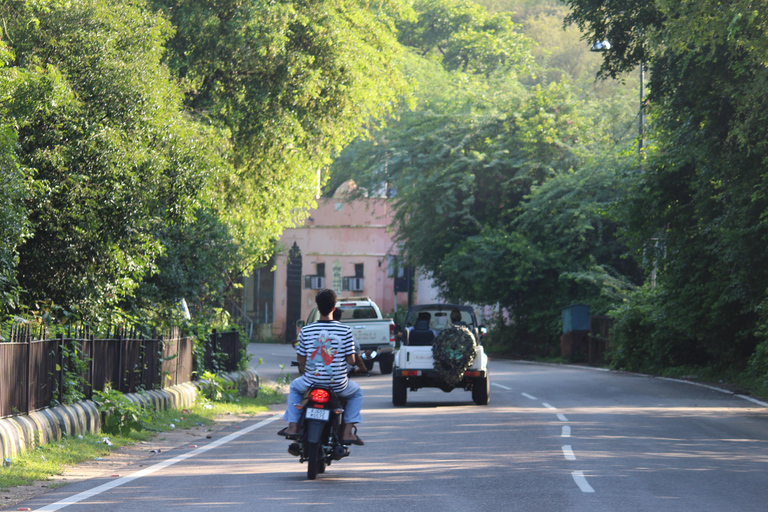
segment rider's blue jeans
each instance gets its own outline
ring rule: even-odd
[[[338,396],[347,400],[344,415],[344,423],[359,423],[362,421],[361,414],[363,395],[362,391],[358,384],[349,379],[346,389],[341,392],[337,392]],[[291,383],[284,419],[290,423],[298,423],[301,416],[301,410],[295,406],[300,403],[304,394],[310,386],[303,377],[299,377]]]

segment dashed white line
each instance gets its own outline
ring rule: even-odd
[[[569,426],[563,426],[562,428],[562,432],[561,437],[563,437],[567,438],[571,436],[571,427]]]
[[[595,493],[594,489],[590,486],[585,477],[583,471],[573,471],[572,476],[575,482],[581,490],[582,492],[587,493]]]
[[[499,384],[495,383],[491,383],[491,385],[507,390],[511,390],[512,388]]]
[[[542,405],[546,408],[552,410],[557,410],[556,407],[553,406],[545,402],[542,402]]]
[[[567,422],[569,421],[566,416],[560,413],[558,413],[557,416],[559,420],[563,422]]]
[[[576,460],[576,458],[571,446],[572,445],[563,445],[562,448],[563,454],[566,460]]]
[[[529,394],[523,392],[522,395],[523,396],[529,399],[533,400],[537,400],[537,398]]]

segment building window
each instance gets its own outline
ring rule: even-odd
[[[362,292],[364,289],[364,264],[355,264],[354,267],[355,276],[342,277],[342,291],[349,291]]]

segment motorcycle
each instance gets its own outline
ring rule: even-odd
[[[330,389],[314,386],[307,390],[300,405],[302,411],[299,426],[299,433],[296,441],[289,446],[288,452],[292,455],[299,457],[301,463],[308,462],[307,477],[310,481],[316,479],[317,475],[325,472],[326,467],[331,465],[332,461],[338,461],[350,454],[348,447],[341,443],[341,438],[344,408],[340,398]]]

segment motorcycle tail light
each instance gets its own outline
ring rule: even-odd
[[[311,392],[310,397],[313,402],[320,403],[328,403],[330,399],[330,395],[328,391],[323,389],[316,389]]]

